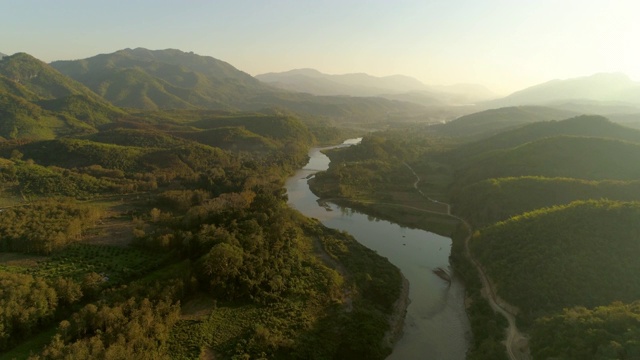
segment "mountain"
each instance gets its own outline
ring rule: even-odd
[[[559,121],[554,120],[537,122],[520,126],[477,141],[465,144],[451,151],[450,154],[458,158],[469,158],[493,150],[511,148],[544,138],[563,135],[568,136],[576,136],[599,137],[640,143],[640,130],[630,128],[610,121],[606,118],[596,115],[583,115]]]
[[[0,59],[3,59],[1,58],[8,56],[6,54],[2,53],[0,53]]]
[[[138,48],[121,50],[111,54],[103,54],[82,60],[52,62],[51,65],[66,75],[81,82],[98,94],[118,106],[148,109],[175,108],[212,108],[235,107],[244,100],[261,93],[270,92],[269,88],[249,75],[236,69],[228,63],[210,57],[202,56],[171,49],[155,51]]]
[[[123,111],[114,107],[81,84],[63,75],[47,64],[27,54],[20,53],[0,59],[0,136],[6,139],[47,139],[74,134],[83,134],[97,131],[94,126],[110,122],[125,115]]]
[[[471,238],[470,245],[472,253],[483,265],[487,274],[495,283],[500,296],[520,309],[519,319],[530,320],[573,306],[584,306],[591,307],[609,304],[614,301],[630,302],[640,298],[640,278],[636,277],[640,269],[640,264],[637,260],[640,255],[640,202],[590,201],[573,202],[568,205],[542,209],[520,215],[481,230]]]
[[[577,115],[577,113],[565,110],[559,110],[554,108],[538,106],[520,106],[516,107],[509,107],[487,110],[463,116],[447,123],[431,126],[430,129],[441,135],[449,136],[472,137],[486,137],[507,129],[525,124],[542,121],[566,119],[566,118]]]
[[[343,74],[337,75],[324,74],[314,69],[297,69],[279,73],[269,73],[257,75],[256,78],[275,87],[291,91],[302,92],[319,95],[376,96],[394,100],[407,101],[425,105],[464,104],[495,98],[497,96],[481,85],[465,84],[446,86],[428,86],[414,78],[402,75],[397,75],[378,77],[362,73]]]
[[[626,75],[619,73],[600,73],[591,76],[559,80],[554,80],[518,91],[504,98],[487,102],[486,105],[493,107],[499,106],[526,105],[534,104],[541,105],[549,105],[570,102],[575,100],[597,102],[612,105],[630,104],[640,106],[640,82],[633,81]]]
[[[106,102],[82,84],[64,75],[49,65],[41,61],[26,53],[18,53],[13,55],[5,57],[0,60],[0,75],[4,76],[15,83],[20,84],[41,99],[55,99],[73,95],[83,95],[97,102]]]
[[[421,114],[425,109],[413,104],[381,99],[365,98],[325,97],[290,92],[274,88],[256,79],[225,62],[208,56],[202,56],[173,49],[161,50],[151,50],[137,48],[120,50],[114,53],[98,55],[84,60],[62,61],[52,62],[52,66],[68,76],[82,83],[117,106],[149,110],[166,109],[202,109],[255,111],[276,107],[285,107],[296,112],[318,116],[370,122],[374,121],[387,120],[391,114]]]

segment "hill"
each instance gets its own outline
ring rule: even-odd
[[[81,84],[61,74],[50,66],[23,52],[0,59],[0,112],[3,121],[0,125],[0,135],[6,139],[47,139],[75,134],[83,134],[96,131],[95,126],[105,124],[127,115],[123,111],[113,106]]]
[[[564,135],[569,136],[578,136],[599,137],[640,143],[640,131],[612,122],[601,116],[593,116],[584,115],[558,121],[544,121],[523,125],[513,129],[503,131],[495,135],[473,142],[464,144],[450,152],[451,157],[462,159],[493,150],[510,148],[530,142],[548,137]]]
[[[640,144],[609,139],[590,137],[557,136],[534,141],[513,148],[491,151],[466,160],[464,164],[458,167],[456,177],[456,186],[471,184],[485,179],[505,177],[532,176],[563,177],[597,180],[613,179],[618,180],[634,180],[640,178]]]
[[[446,136],[477,138],[487,137],[508,129],[518,126],[535,122],[564,119],[577,115],[574,112],[552,108],[539,106],[520,106],[516,107],[509,107],[487,110],[463,116],[444,124],[440,124],[429,127],[431,130],[438,134]]]
[[[105,101],[99,97],[85,86],[62,74],[49,65],[25,53],[18,53],[13,55],[5,57],[0,60],[0,74],[12,81],[21,85],[36,95],[41,99],[56,99],[72,95],[83,95],[97,102],[105,103]]]
[[[615,302],[610,305],[600,306],[593,309],[587,309],[583,307],[564,309],[562,313],[543,318],[537,321],[532,331],[531,352],[534,359],[633,359],[640,358],[640,348],[637,341],[640,337],[640,300],[629,304]]]
[[[640,231],[640,203],[627,203],[607,201],[573,202],[569,205],[547,208],[524,214],[486,228],[474,234],[470,244],[474,256],[481,261],[487,273],[496,284],[499,295],[520,309],[519,317],[529,321],[546,314],[560,311],[564,308],[578,305],[590,307],[609,304],[614,301],[630,302],[640,298],[640,280],[636,275],[640,269],[637,259],[640,254],[640,243],[637,235]]]
[[[491,101],[486,104],[490,106],[505,106],[539,104],[538,105],[550,104],[572,100],[587,100],[597,102],[611,102],[628,103],[640,105],[640,83],[632,81],[628,76],[620,73],[600,73],[591,76],[559,80],[554,80],[527,88],[516,92],[504,98]]]
[[[605,199],[624,201],[640,201],[640,181],[616,181],[610,180],[594,181],[566,178],[554,178],[525,176],[519,177],[489,179],[478,182],[465,187],[452,199],[452,209],[458,215],[464,218],[478,228],[506,220],[520,214],[542,208],[571,203],[576,200]]]

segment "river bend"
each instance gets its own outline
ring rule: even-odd
[[[471,335],[470,327],[464,307],[464,287],[454,278],[451,285],[433,274],[432,270],[438,267],[448,269],[451,246],[451,239],[422,230],[406,228],[394,223],[363,214],[351,209],[329,203],[327,207],[319,206],[318,199],[309,189],[308,180],[315,172],[327,170],[330,160],[320,151],[327,148],[314,148],[309,153],[310,160],[307,165],[287,180],[286,187],[290,205],[307,216],[318,219],[327,227],[346,231],[352,235],[362,244],[374,250],[399,268],[410,283],[410,302],[404,325],[404,335],[396,344],[392,353],[387,359],[413,359],[464,360]],[[339,146],[347,146],[358,143],[360,139],[352,139]]]

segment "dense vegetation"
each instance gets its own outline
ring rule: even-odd
[[[640,230],[640,205],[636,203],[593,201],[575,202],[569,205],[542,209],[520,215],[486,228],[474,236],[471,242],[471,250],[483,264],[489,276],[499,284],[498,293],[507,300],[519,307],[521,318],[529,321],[544,314],[579,305],[592,307],[616,301],[629,302],[640,298],[640,283],[635,275],[640,269],[636,259],[640,256],[637,236]]]
[[[372,214],[453,237],[451,262],[466,285],[468,311],[474,335],[468,355],[472,359],[504,359],[503,330],[505,323],[481,295],[479,277],[463,248],[467,232],[448,211],[469,220],[476,230],[471,249],[494,282],[500,296],[519,308],[518,323],[531,332],[531,353],[537,358],[635,358],[638,353],[638,243],[640,208],[637,202],[640,156],[640,134],[596,116],[579,116],[564,110],[531,106],[484,111],[438,126],[408,125],[426,111],[422,106],[381,99],[313,96],[276,90],[216,59],[170,50],[128,49],[83,60],[46,64],[24,53],[0,59],[0,357],[26,359],[100,358],[117,359],[134,357],[185,359],[201,358],[354,359],[384,358],[391,350],[382,342],[394,301],[400,294],[400,274],[396,268],[346,234],[330,230],[288,208],[282,186],[286,176],[306,162],[309,145],[334,142],[357,131],[334,128],[333,124],[394,122],[389,130],[366,136],[359,146],[331,151],[332,167],[313,181],[313,190],[324,197],[337,199]]]
[[[71,242],[78,241],[82,238],[83,233],[89,227],[94,225],[101,215],[99,209],[92,207],[80,205],[70,201],[65,202],[48,200],[35,202],[24,206],[5,209],[0,216],[0,251],[7,251],[27,253],[49,254],[54,251],[63,247]]]
[[[554,178],[527,176],[521,177],[495,178],[481,181],[470,185],[464,188],[452,198],[452,203],[457,214],[479,227],[490,225],[499,221],[503,221],[520,214],[542,208],[565,204],[578,200],[597,199],[624,200],[640,200],[640,181],[601,180],[597,181],[568,178]]]
[[[282,186],[286,176],[306,162],[308,148],[315,143],[340,140],[346,132],[328,126],[330,119],[301,118],[285,108],[246,113],[203,110],[137,111],[116,108],[77,82],[23,53],[0,61],[0,97],[3,101],[0,150],[1,202],[0,221],[0,357],[26,359],[108,358],[195,359],[206,353],[225,358],[279,358],[284,359],[383,358],[391,351],[383,340],[393,305],[400,293],[401,275],[387,260],[357,243],[351,236],[328,229],[288,208]],[[171,81],[187,81],[192,72],[176,65],[156,68],[153,76],[164,86]],[[239,73],[227,64],[212,70],[215,61],[176,52],[176,56],[190,58],[198,74],[226,69],[231,78]],[[202,91],[226,91],[237,86],[230,80],[227,87],[212,86],[206,75],[193,83]],[[103,91],[118,97],[117,87],[135,90],[135,83],[124,85],[116,83]],[[114,76],[137,76],[146,82],[143,67]],[[271,91],[245,74],[243,82]],[[175,70],[183,74],[183,80],[171,76]],[[168,101],[166,106],[181,107]]]
[[[394,202],[418,208],[446,212],[427,199],[398,195],[404,192],[415,194],[411,186],[415,178],[402,162],[410,165],[422,180],[417,186],[426,197],[453,204],[450,211],[467,220],[477,229],[471,242],[473,256],[480,261],[497,288],[498,294],[519,310],[517,316],[520,329],[531,330],[531,350],[535,358],[633,358],[637,344],[632,340],[633,326],[622,329],[621,310],[576,310],[590,313],[575,320],[575,316],[561,315],[562,309],[578,306],[593,308],[607,306],[616,300],[629,304],[640,298],[640,286],[634,276],[638,273],[638,204],[630,201],[638,201],[640,133],[597,116],[580,116],[560,121],[544,121],[545,109],[508,108],[481,113],[453,121],[450,125],[381,132],[365,137],[360,146],[331,151],[332,167],[324,174],[317,176],[312,188],[326,198],[340,197],[359,203],[361,209],[394,219],[394,212],[380,213],[374,202]],[[475,359],[504,358],[503,335],[504,319],[493,313],[480,294],[481,285],[475,267],[465,255],[464,239],[466,234],[462,227],[453,234],[451,262],[466,283],[468,311],[475,337],[467,357]],[[598,313],[596,323],[570,330],[550,341],[553,327],[573,329],[578,321],[584,321],[593,311]],[[422,219],[412,224],[434,231],[434,225]],[[445,135],[461,135],[465,138],[441,138]],[[559,116],[559,112],[548,111],[547,116]],[[405,222],[413,217],[405,214]],[[469,141],[472,136],[480,140]]]
[[[467,160],[457,171],[455,186],[462,186],[486,179],[494,178],[520,176],[566,177],[593,180],[613,179],[618,180],[636,180],[640,175],[640,144],[609,139],[599,138],[558,136],[542,139],[509,149],[483,153],[474,159]]]
[[[541,318],[537,321],[532,330],[531,353],[536,358],[605,359],[631,359],[640,358],[640,302],[636,301],[629,304],[618,302],[590,309],[579,307],[564,309],[561,314]]]

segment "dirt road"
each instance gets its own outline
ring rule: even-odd
[[[483,286],[482,290],[482,294],[487,300],[494,311],[498,312],[508,320],[507,336],[505,342],[507,353],[510,360],[529,360],[530,356],[528,349],[528,339],[517,329],[515,315],[508,311],[504,302],[497,297],[489,279],[480,263],[472,256],[469,247],[469,242],[473,233],[470,225],[463,219],[450,213],[450,205],[430,198],[423,193],[417,186],[421,180],[415,171],[406,163],[403,164],[415,175],[416,179],[413,185],[416,190],[424,197],[430,201],[447,205],[447,215],[448,215],[462,222],[467,231],[467,235],[465,239],[465,253],[477,270],[480,275]]]

